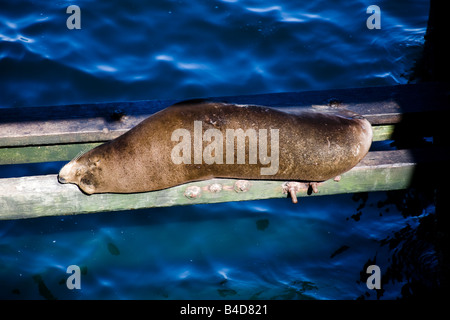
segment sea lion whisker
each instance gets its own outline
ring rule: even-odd
[[[81,156],[87,152],[90,148],[91,147],[87,146],[85,147],[77,153],[77,154],[72,161],[74,161],[74,162],[78,160]]]

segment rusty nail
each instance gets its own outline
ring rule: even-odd
[[[310,182],[309,184],[313,192],[316,193],[318,192],[318,186],[317,182]]]
[[[115,109],[110,115],[110,119],[113,121],[120,121],[126,118],[126,112],[121,109]]]
[[[301,184],[298,182],[286,182],[282,185],[283,191],[283,193],[289,193],[294,204],[298,202],[297,196],[296,195],[299,190],[300,190]]]
[[[298,202],[296,194],[296,191],[294,187],[290,187],[292,188],[289,188],[289,192],[291,196],[292,201],[295,205]]]

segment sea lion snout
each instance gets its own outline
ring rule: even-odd
[[[63,177],[59,174],[58,175],[58,179],[59,183],[65,184],[66,183],[67,183],[65,178]]]
[[[81,190],[87,194],[92,194],[96,192],[98,183],[97,182],[99,174],[98,166],[101,161],[94,156],[88,156],[84,155],[74,160],[73,160],[65,165],[60,171],[58,175],[58,181],[63,184],[71,183],[76,184],[80,187]]]
[[[58,175],[58,182],[64,184],[72,182],[70,178],[70,173],[73,166],[73,162],[69,162],[61,169]]]
[[[85,167],[76,162],[72,161],[68,163],[67,163],[60,171],[58,175],[58,181],[63,184],[70,183],[74,183],[78,184],[81,178],[81,176],[86,170],[82,168]]]

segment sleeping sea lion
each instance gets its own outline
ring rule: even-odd
[[[75,183],[85,194],[102,193],[132,193],[159,190],[189,182],[214,178],[225,178],[302,181],[309,182],[319,182],[333,178],[351,169],[368,153],[372,140],[372,129],[370,123],[361,116],[345,109],[328,107],[296,112],[287,112],[263,106],[245,105],[203,101],[188,101],[175,104],[154,114],[124,134],[89,151],[66,164],[59,173],[58,180],[62,183]]]

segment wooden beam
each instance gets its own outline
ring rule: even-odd
[[[33,163],[59,161],[69,161],[81,153],[83,153],[101,144],[101,142],[96,142],[94,143],[87,143],[65,144],[55,145],[35,146],[13,147],[8,147],[0,148],[0,165],[11,164]],[[373,126],[374,136],[373,141],[382,141],[391,139],[394,131],[394,125],[386,125],[382,126]]]
[[[152,114],[170,105],[176,101],[137,101],[139,102],[110,103],[12,109],[2,109],[0,120],[0,165],[54,161],[68,161],[81,152],[88,150],[102,142],[116,138]],[[449,112],[447,94],[449,85],[427,83],[421,84],[352,89],[269,94],[215,98],[211,100],[245,103],[262,104],[293,112],[319,104],[339,103],[344,107],[364,115],[372,122],[374,131],[374,141],[388,140],[411,140],[411,134],[418,136],[431,136],[438,130],[446,130],[445,120]]]
[[[37,146],[15,147],[0,148],[0,165],[11,164],[38,163],[42,162],[65,161],[69,161],[76,157],[78,154],[86,152],[102,143],[80,143],[78,144],[67,144],[57,145]]]
[[[190,183],[159,191],[133,194],[96,194],[88,196],[81,192],[77,186],[57,183],[57,175],[47,175],[16,178],[0,179],[0,219],[16,219],[60,215],[114,211],[193,204],[278,198],[288,198],[287,194],[283,192],[283,181],[273,181],[253,180],[249,181],[250,188],[244,192],[235,186],[237,179],[215,179]],[[343,175],[340,182],[329,180],[319,184],[319,192],[315,195],[329,195],[342,193],[365,192],[402,189],[410,187],[418,173],[418,168],[436,170],[449,161],[450,157],[447,149],[437,149],[433,148],[419,151],[403,150],[370,152],[357,166]],[[307,185],[302,183],[297,197],[307,196]],[[439,175],[429,175],[429,182],[433,176],[438,179]],[[431,160],[433,165],[428,165]]]
[[[177,101],[146,101],[88,104],[46,107],[8,108],[1,109],[0,122],[0,147],[6,147],[82,143],[105,141],[115,138],[128,130],[152,114],[167,107]],[[308,108],[314,105],[325,105],[334,103],[365,116],[374,125],[390,125],[399,123],[406,116],[417,115],[422,122],[428,115],[434,116],[436,112],[448,111],[448,84],[425,83],[393,86],[319,91],[280,93],[212,98],[212,100],[246,104],[264,105],[285,110],[297,110],[301,108]]]

